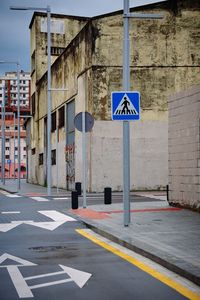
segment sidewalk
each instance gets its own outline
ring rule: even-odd
[[[123,206],[122,202],[109,205],[104,205],[102,200],[102,205],[89,205],[86,209],[81,208],[74,210],[71,209],[66,212],[85,223],[89,227],[98,233],[157,262],[169,269],[199,285],[200,285],[200,217],[199,213],[184,209],[169,206],[166,200],[166,196],[162,192],[148,193],[140,193],[134,195],[135,199],[131,204],[131,222],[128,227],[124,227],[123,222]],[[47,196],[47,188],[36,185],[26,183],[25,180],[21,180],[21,187],[20,194],[24,195],[35,194]],[[0,188],[12,193],[17,191],[17,182],[7,180],[5,187],[0,182]],[[59,190],[59,195],[71,196],[70,191]],[[113,199],[115,195],[122,198],[122,193],[113,193]],[[96,194],[95,197],[103,199],[103,194]],[[57,193],[57,189],[52,189],[52,196]],[[89,194],[88,198],[95,194]]]
[[[26,182],[26,179],[21,179],[20,182],[20,191],[18,192],[18,179],[7,179],[4,186],[1,181],[0,184],[0,189],[7,191],[10,193],[17,193],[22,194],[20,195],[37,194],[47,196],[47,187],[39,186],[40,185],[31,184]],[[57,189],[55,188],[53,188],[51,189],[52,195],[63,194],[66,196],[66,193],[71,194],[70,192],[62,189],[59,189],[57,194]]]
[[[107,205],[89,205],[86,209],[80,208],[77,210],[69,211],[72,216],[77,217],[87,225],[91,229],[107,238],[124,246],[138,253],[147,257],[180,275],[199,285],[200,285],[200,217],[199,213],[184,209],[169,206],[167,201],[158,201],[158,196],[155,196],[156,201],[154,201],[151,194],[151,202],[142,202],[146,199],[142,195],[141,202],[131,203],[131,223],[128,227],[124,227],[123,222],[124,213],[122,203]],[[163,195],[159,198],[163,199]]]

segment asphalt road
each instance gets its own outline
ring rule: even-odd
[[[76,229],[86,230],[85,226],[77,220],[73,219],[66,214],[66,201],[55,200],[45,201],[34,200],[28,197],[22,197],[12,198],[0,193],[0,300],[7,300],[28,299],[49,300],[79,299],[129,300],[134,299],[138,300],[153,299],[165,300],[172,299],[187,299],[171,288],[127,261],[97,245],[77,232]]]

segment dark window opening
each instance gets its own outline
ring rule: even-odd
[[[53,114],[52,112],[51,121],[51,130],[52,132],[56,130],[56,110]]]
[[[51,163],[52,165],[56,165],[56,149],[55,149],[51,151]]]
[[[31,150],[33,156],[34,154],[35,156],[35,148],[34,148]]]
[[[39,165],[43,165],[43,153],[40,153],[39,156]]]
[[[32,116],[36,115],[35,114],[35,92],[31,97],[31,104]]]
[[[51,47],[51,55],[54,56],[58,56],[66,49],[63,47]],[[46,56],[47,54],[47,46],[46,48]]]
[[[60,128],[64,127],[65,123],[65,106],[63,106],[58,110],[59,116],[59,125],[58,123],[59,128]]]

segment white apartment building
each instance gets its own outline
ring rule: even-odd
[[[2,106],[3,94],[3,86],[5,86],[5,105],[10,108],[17,107],[18,96],[17,85],[17,73],[15,72],[6,72],[4,76],[0,76],[0,106]],[[20,107],[29,109],[30,99],[30,73],[28,72],[21,71],[20,74]]]

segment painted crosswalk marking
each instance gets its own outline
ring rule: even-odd
[[[23,197],[21,195],[13,194],[6,194],[7,197],[12,198],[18,198]]]
[[[29,197],[32,199],[39,202],[46,202],[50,200],[47,199],[42,197],[38,197],[34,196],[36,197]]]

